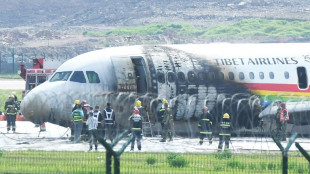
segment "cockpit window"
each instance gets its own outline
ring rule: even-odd
[[[86,81],[83,71],[75,71],[70,79],[70,81],[82,83],[86,83]]]
[[[89,83],[100,83],[100,81],[99,77],[97,73],[93,71],[86,71],[86,73]]]
[[[56,72],[50,80],[50,82],[61,81],[67,81],[70,76],[72,72],[73,71],[64,71],[62,72]]]

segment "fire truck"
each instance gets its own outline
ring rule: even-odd
[[[61,61],[57,60],[52,60],[41,58],[35,58],[37,59],[33,59],[33,67],[30,69],[26,69],[24,64],[20,64],[20,71],[19,75],[26,81],[25,86],[25,90],[22,91],[22,98],[31,90],[44,82],[49,79],[56,70],[65,60]],[[18,121],[22,121],[27,120],[19,113],[18,112],[16,120]],[[45,123],[43,123],[40,127],[40,131],[45,131]],[[6,120],[5,115],[0,115],[0,120]]]
[[[20,76],[26,81],[25,85],[25,89],[22,93],[22,97],[23,97],[31,90],[37,86],[41,84],[50,78],[51,76],[56,70],[63,62],[64,61],[54,60],[50,60],[42,58],[36,58],[38,59],[33,59],[33,67],[30,69],[26,69],[24,65],[22,63],[20,71]]]

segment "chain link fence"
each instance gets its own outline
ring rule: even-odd
[[[125,153],[121,157],[120,173],[148,174],[149,173],[181,173],[179,174],[209,173],[282,173],[281,154],[276,153],[242,154],[235,154],[228,152],[219,154],[215,153],[206,154],[186,153],[135,153]],[[0,173],[36,173],[40,174],[45,173],[106,173],[105,166],[106,165],[105,152],[97,152],[87,153],[83,152],[31,151],[0,151]],[[288,169],[288,173],[309,173],[309,163],[298,153],[293,153],[289,155]]]

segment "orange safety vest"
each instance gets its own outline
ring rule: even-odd
[[[287,109],[282,109],[281,112],[280,117],[280,121],[283,122],[285,120],[289,120],[289,115]],[[286,111],[286,115],[284,119],[284,111]]]

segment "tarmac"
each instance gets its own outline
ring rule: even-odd
[[[10,79],[0,78],[0,89],[9,89],[14,90],[21,89],[25,89],[25,80],[21,79]]]
[[[88,142],[74,143],[69,139],[71,135],[71,129],[50,123],[46,122],[46,131],[40,131],[40,127],[29,121],[16,121],[16,134],[11,131],[7,134],[6,121],[0,121],[0,150],[16,151],[17,150],[32,150],[55,151],[83,151],[88,152],[89,146]],[[199,146],[199,138],[174,137],[173,141],[160,142],[161,137],[158,135],[154,137],[143,137],[142,142],[142,148],[141,152],[165,152],[188,153],[212,153],[217,151],[219,142],[217,137],[213,138],[213,143],[209,144],[208,140],[205,140],[203,144]],[[230,148],[233,153],[257,153],[280,152],[278,147],[270,137],[232,137],[230,143]],[[310,151],[310,138],[297,138],[295,142],[299,142],[302,147],[307,151]],[[114,150],[120,149],[127,139],[125,138],[118,143],[114,148]],[[288,151],[298,151],[294,143]],[[104,152],[105,148],[99,144],[98,151]],[[282,146],[286,147],[288,141],[288,137],[286,141],[282,141]],[[130,147],[127,147],[125,152],[130,152]],[[138,151],[136,145],[134,151]]]

